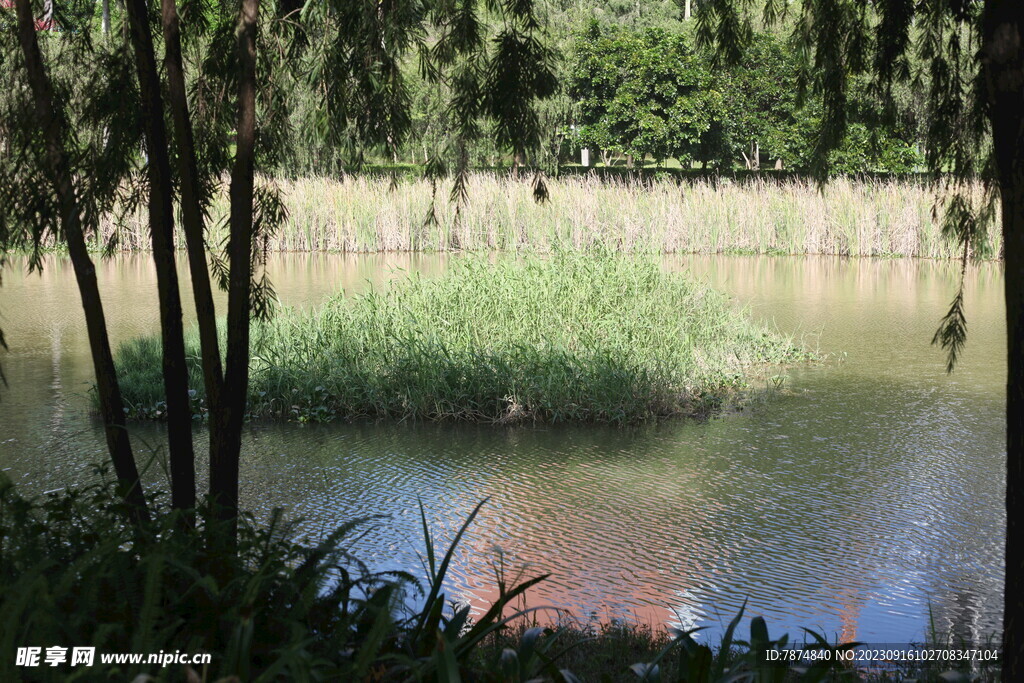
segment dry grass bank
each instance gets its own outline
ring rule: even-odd
[[[934,191],[921,184],[896,180],[836,180],[820,191],[812,181],[698,182],[678,184],[670,179],[642,185],[575,175],[549,181],[550,202],[535,204],[530,184],[478,173],[469,181],[468,202],[458,217],[448,198],[450,183],[439,183],[434,222],[427,222],[433,189],[426,180],[392,182],[385,178],[351,176],[340,181],[321,177],[282,182],[290,219],[269,244],[272,250],[362,252],[518,249],[548,251],[556,247],[581,247],[599,243],[616,249],[680,253],[731,253],[823,254],[948,258],[956,255],[956,246],[943,239],[939,222],[933,217]],[[144,249],[149,244],[142,221],[131,221],[120,242],[127,249]],[[999,230],[990,226],[983,257],[997,257],[1001,249]]]

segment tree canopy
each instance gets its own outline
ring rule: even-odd
[[[577,36],[569,85],[570,93],[577,106],[574,116],[579,128],[575,143],[632,157],[675,158],[685,167],[695,160],[727,172],[740,161],[748,168],[759,168],[761,156],[785,168],[807,173],[815,165],[815,134],[823,117],[820,100],[799,97],[799,65],[784,39],[771,33],[755,34],[736,65],[716,65],[711,53],[694,45],[690,32],[651,28],[637,31],[594,21]],[[896,115],[886,121],[878,103],[861,80],[851,83],[849,124],[842,140],[829,154],[830,170],[837,173],[912,172],[924,161],[918,149],[917,121],[908,102],[900,100],[895,108]]]
[[[701,157],[701,147],[707,147],[714,130],[724,117],[724,96],[708,69],[702,64],[684,36],[653,28],[638,34],[623,32],[603,33],[595,22],[578,40],[573,79],[573,94],[579,101],[580,130],[578,143],[639,158],[650,156],[657,160],[673,158],[688,162]]]

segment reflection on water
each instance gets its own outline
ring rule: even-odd
[[[242,474],[244,503],[261,512],[280,505],[307,520],[304,530],[312,536],[354,517],[387,514],[354,544],[374,567],[420,571],[419,498],[441,538],[451,538],[479,499],[490,499],[456,561],[452,587],[457,595],[478,605],[493,597],[495,568],[553,575],[535,590],[530,604],[563,606],[581,617],[626,616],[720,628],[749,596],[750,609],[791,634],[806,625],[846,639],[893,643],[923,636],[930,606],[941,627],[954,627],[965,636],[996,631],[1001,618],[1003,514],[1005,338],[999,265],[983,265],[969,272],[967,296],[970,335],[967,352],[955,375],[944,374],[941,353],[928,343],[956,285],[956,266],[939,262],[746,257],[674,257],[667,267],[688,268],[750,307],[752,314],[839,356],[822,366],[794,369],[785,390],[743,411],[705,423],[677,422],[639,429],[502,427],[372,424],[309,426],[260,424],[248,428]],[[11,385],[0,401],[0,467],[28,487],[44,491],[89,478],[88,463],[104,460],[102,435],[85,411],[90,370],[85,334],[70,267],[54,260],[39,277],[9,268],[0,295],[0,320],[12,349],[3,362]],[[287,256],[276,257],[271,272],[281,299],[291,305],[309,305],[342,287],[354,291],[404,268],[438,272],[445,264],[440,256]],[[101,264],[102,285],[115,342],[157,328],[153,271],[146,258],[123,258]],[[160,426],[136,426],[138,442],[161,443]]]

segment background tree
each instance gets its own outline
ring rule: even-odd
[[[724,98],[716,80],[682,34],[671,34],[658,28],[636,33],[613,29],[603,30],[595,21],[579,39],[574,57],[576,64],[572,77],[571,95],[577,100],[581,144],[615,151],[641,160],[649,155],[658,161],[675,157],[686,167],[695,158],[722,157],[709,139],[713,128],[724,116]]]
[[[790,49],[785,39],[773,33],[758,32],[744,48],[740,61],[727,69],[718,67],[726,82],[722,87],[726,95],[726,133],[733,158],[742,158],[748,168],[755,166],[759,155],[797,172],[809,172],[814,166],[817,132],[820,127],[823,107],[819,97],[800,93],[800,66],[796,51]],[[849,90],[848,126],[841,142],[829,154],[830,172],[845,174],[872,172],[906,173],[916,170],[924,161],[918,150],[919,131],[908,92],[894,101],[891,116],[880,110],[880,104],[862,77],[853,81]],[[705,55],[710,62],[714,55]]]
[[[1024,673],[1024,596],[1019,579],[1024,573],[1024,269],[1024,3],[1014,0],[881,0],[870,4],[855,0],[805,0],[796,8],[781,0],[767,0],[760,20],[775,24],[792,10],[791,49],[796,52],[800,65],[798,84],[801,91],[820,97],[822,109],[816,137],[813,168],[821,180],[827,177],[833,155],[849,132],[853,106],[851,91],[862,78],[888,114],[894,110],[900,86],[916,81],[925,85],[927,108],[926,161],[944,205],[946,233],[962,244],[965,268],[970,254],[980,248],[981,226],[993,216],[997,197],[1001,202],[999,216],[1003,231],[1008,365],[1007,400],[1007,524],[1003,651],[1003,680],[1019,680]],[[745,0],[704,0],[695,16],[700,40],[727,61],[738,62],[754,34],[752,3]],[[950,371],[966,339],[966,323],[961,286],[934,340],[948,350]],[[969,200],[969,188],[980,178],[990,190],[989,201],[979,205]]]
[[[763,157],[795,171],[807,172],[814,166],[816,134],[823,115],[821,100],[812,94],[800,97],[800,64],[781,38],[771,33],[755,33],[736,64],[717,66],[708,51],[694,49],[688,32],[654,28],[637,31],[594,21],[577,36],[572,56],[571,89],[579,131],[578,144],[634,157],[675,158],[686,168],[694,161],[729,171],[737,164],[750,169],[759,168]],[[912,172],[924,161],[917,149],[917,129],[905,97],[896,103],[893,116],[887,116],[863,79],[851,82],[848,127],[840,143],[830,153],[830,171],[837,173]]]

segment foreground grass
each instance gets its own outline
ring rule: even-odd
[[[703,416],[723,407],[749,387],[751,375],[768,365],[791,362],[808,357],[796,344],[752,322],[722,295],[685,276],[665,272],[654,259],[602,251],[557,253],[549,257],[501,258],[494,263],[483,257],[458,258],[447,273],[434,280],[411,275],[380,290],[354,297],[336,296],[314,312],[285,312],[254,331],[250,411],[253,416],[315,421],[381,417],[430,420],[636,423],[669,416]],[[163,401],[159,338],[144,338],[123,345],[116,356],[124,395],[135,417],[161,417]],[[191,368],[196,411],[202,411],[202,383],[198,367]],[[198,357],[197,339],[189,339],[189,356]]]
[[[557,653],[556,666],[573,674],[577,680],[607,683],[637,683],[642,680],[719,683],[763,683],[837,681],[895,682],[899,681],[985,683],[1001,680],[999,662],[995,659],[978,663],[939,661],[906,662],[856,661],[855,643],[830,642],[818,633],[806,629],[797,634],[770,634],[766,620],[755,616],[744,625],[744,608],[720,639],[702,643],[698,633],[621,620],[581,623],[569,616],[554,625],[541,629],[527,617],[485,639],[474,660],[481,671],[494,671],[494,662],[519,661],[523,643],[534,636],[545,653]],[[907,649],[970,650],[976,647],[999,653],[998,641],[991,637],[982,643],[967,643],[931,632],[926,639]],[[768,651],[802,649],[817,657],[795,665],[768,664]],[[560,680],[554,676],[538,680]]]
[[[342,180],[319,178],[279,181],[289,212],[289,218],[267,246],[278,251],[338,251],[343,252],[492,250],[545,251],[601,245],[622,251],[639,250],[673,253],[721,253],[822,254],[860,256],[956,257],[958,247],[941,236],[941,224],[933,217],[934,192],[921,182],[895,179],[836,179],[820,190],[812,181],[796,179],[701,180],[602,178],[591,175],[568,175],[549,181],[550,201],[537,205],[529,181],[513,181],[502,175],[477,173],[468,182],[468,200],[458,216],[448,197],[451,183],[439,183],[433,223],[426,222],[434,194],[430,183],[421,179],[394,180],[379,176],[349,176]],[[120,245],[127,249],[147,250],[150,243],[146,223],[136,215],[121,233]],[[978,257],[998,258],[1002,247],[998,226],[989,226]],[[97,238],[102,244],[114,228],[109,222]],[[226,196],[213,214],[227,214]],[[223,236],[214,231],[214,244]]]
[[[428,576],[421,580],[400,572],[373,572],[345,550],[372,520],[353,521],[306,545],[295,542],[297,528],[275,513],[266,521],[243,519],[236,552],[203,545],[203,531],[180,526],[174,515],[158,504],[156,520],[133,529],[124,523],[124,508],[109,484],[73,489],[39,499],[24,498],[0,472],[0,680],[78,681],[404,681],[457,683],[462,680],[501,683],[600,681],[703,681],[711,683],[847,680],[997,680],[994,665],[978,672],[964,666],[959,678],[939,667],[863,675],[831,657],[808,666],[766,663],[766,652],[786,647],[787,637],[770,637],[766,622],[758,616],[741,625],[742,611],[714,646],[697,643],[690,633],[626,624],[536,626],[537,612],[517,611],[513,607],[542,577],[511,585],[496,577],[499,599],[490,609],[471,618],[468,606],[449,603],[446,582],[454,551],[481,506],[476,507],[446,552],[436,551],[421,507]],[[16,664],[18,647],[94,647],[93,666],[63,664],[27,667]],[[210,655],[206,664],[106,662],[102,656],[116,653]],[[834,654],[848,647],[821,641],[822,649]]]

